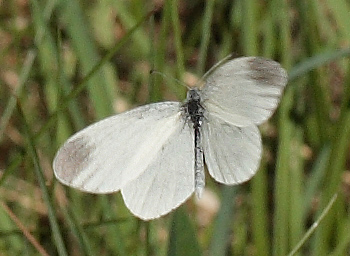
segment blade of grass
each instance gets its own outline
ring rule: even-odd
[[[334,194],[333,196],[327,205],[318,218],[312,225],[308,231],[307,231],[303,237],[299,242],[288,255],[288,256],[292,256],[295,255],[306,242],[315,231],[316,229],[331,209],[335,202],[337,198],[337,194]]]
[[[126,255],[128,254],[125,247],[125,240],[122,235],[119,225],[109,225],[107,228],[107,235],[108,233],[107,240],[107,244],[109,244],[110,249],[118,255]],[[102,207],[103,211],[102,210],[104,220],[116,219],[116,211],[115,211],[111,208],[111,204],[109,200],[108,201],[108,196],[100,196],[99,198],[99,202]]]
[[[276,40],[274,32],[274,21],[275,21],[271,15],[269,14],[268,13],[264,19],[262,31],[264,36],[263,44],[262,49],[263,56],[271,58],[273,58],[273,57],[276,52]],[[271,9],[273,7],[272,3],[271,5]]]
[[[350,88],[345,86],[345,91],[343,99],[341,112],[334,131],[334,135],[331,142],[331,147],[330,160],[327,164],[326,181],[325,179],[326,185],[322,193],[320,205],[322,209],[324,207],[333,194],[337,192],[340,188],[343,173],[345,168],[345,164],[347,160],[350,137]],[[336,211],[329,214],[323,221],[321,231],[316,231],[316,235],[313,247],[313,251],[314,255],[320,255],[320,253],[329,253],[332,238],[333,225],[336,225],[335,221]],[[350,75],[349,74],[346,81],[350,81]],[[344,220],[345,216],[343,216]]]
[[[161,40],[162,38],[164,39],[165,37],[160,36],[160,38],[161,42],[158,43],[159,40],[150,40],[150,45],[151,45],[149,54],[148,58],[150,59],[151,67],[151,71],[155,70],[161,72],[161,68],[162,66],[157,62],[162,61],[164,65],[165,54],[164,49],[165,51],[165,46],[164,44],[165,40]],[[157,102],[161,100],[162,100],[161,83],[160,77],[151,73],[149,76],[148,84],[149,94],[149,101],[152,102]],[[152,15],[150,20],[151,34],[150,38],[156,38],[155,28],[155,24],[154,15]],[[162,22],[162,27],[161,34],[165,33],[164,32],[164,27]],[[160,59],[159,56],[163,56]],[[165,9],[164,12],[165,14]]]
[[[70,37],[70,40],[81,65],[83,75],[88,74],[100,60],[96,47],[92,38],[84,15],[80,5],[77,0],[62,0],[59,9],[59,14],[66,27],[66,30]],[[87,86],[90,99],[92,100],[93,108],[96,112],[97,118],[102,118],[108,116],[112,111],[112,103],[114,95],[109,93],[114,90],[108,87],[113,85],[108,85],[104,75],[106,71],[102,66],[87,82],[88,86]]]
[[[167,254],[168,256],[185,255],[190,255],[197,256],[202,255],[198,242],[196,238],[197,236],[193,225],[190,220],[188,216],[184,211],[182,207],[174,211],[170,233],[168,252]]]
[[[322,36],[324,41],[325,40],[326,40],[328,45],[332,46],[337,47],[339,38],[337,30],[334,29],[333,25],[333,20],[329,18],[329,9],[326,3],[324,1],[321,5],[318,0],[312,0],[311,2],[310,0],[311,7],[314,11],[312,12],[315,13],[316,22],[313,23],[317,26],[317,29]]]
[[[336,0],[338,1],[327,0],[326,3],[327,4],[329,8],[326,9],[330,10],[332,14],[333,12],[332,18],[334,18],[336,23],[338,26],[337,27],[341,34],[344,39],[348,41],[350,40],[350,33],[349,29],[350,25],[350,22],[348,17],[350,12],[350,7],[349,2],[348,2],[344,0]]]
[[[168,40],[167,36],[169,36],[171,26],[172,22],[172,14],[171,10],[172,6],[172,1],[167,0],[165,3],[163,10],[163,14],[161,24],[161,28],[158,45],[154,45],[157,47],[157,51],[155,53],[155,67],[156,71],[163,72],[166,74],[174,74],[173,69],[174,68],[170,67],[172,70],[170,71],[166,62],[168,56],[167,53]],[[175,94],[178,99],[183,99],[185,95],[185,88],[177,83],[175,83],[170,79],[165,81],[168,88]],[[155,101],[159,100],[161,90],[161,86],[163,79],[155,74],[154,79],[154,83],[151,89],[151,97],[155,96],[149,100],[155,99]]]
[[[117,12],[117,14],[123,26],[128,30],[132,29],[139,19],[139,17],[134,17],[134,15],[131,11],[127,6],[128,2],[122,1],[112,1],[113,5],[115,8]],[[145,56],[144,57],[148,55],[150,51],[150,43],[149,36],[146,36],[148,32],[143,30],[141,26],[140,26],[138,30],[133,33],[132,38],[132,42],[131,47],[134,48],[131,52],[139,52],[141,56]],[[141,8],[145,9],[148,9],[146,5]]]
[[[322,182],[325,178],[327,162],[329,161],[330,155],[330,149],[329,145],[325,145],[321,150],[316,160],[315,160],[310,172],[311,174],[309,178],[307,180],[305,184],[304,201],[303,217],[304,221],[306,221],[308,216],[307,217],[307,213],[311,210],[313,200],[317,194],[318,190],[321,188]]]
[[[176,54],[177,60],[176,58],[177,76],[181,79],[185,72],[184,63],[184,54],[183,56],[184,51],[183,49],[181,36],[180,23],[179,17],[178,6],[179,5],[178,0],[172,0],[170,9],[172,25],[173,29]]]
[[[0,142],[1,144],[3,138],[4,132],[12,115],[15,108],[18,95],[20,95],[22,89],[25,83],[28,79],[34,60],[36,56],[35,52],[32,50],[30,50],[27,55],[23,65],[23,67],[20,73],[19,83],[18,84],[14,93],[10,98],[6,107],[3,113],[1,114],[0,119]]]
[[[1,252],[5,252],[7,250],[4,248],[11,248],[11,253],[16,254],[20,254],[21,250],[23,250],[23,242],[27,242],[23,239],[23,234],[21,230],[18,229],[9,216],[3,207],[0,207],[0,246]]]
[[[271,244],[268,225],[269,220],[268,203],[268,182],[267,171],[266,166],[261,166],[258,171],[258,172],[252,180],[251,182],[252,198],[252,204],[251,208],[253,209],[252,214],[252,234],[257,253],[261,256],[267,256],[271,255]]]
[[[293,107],[294,91],[288,84],[279,107],[278,114],[278,123],[279,133],[276,166],[274,189],[274,207],[272,244],[272,255],[278,256],[280,255],[284,255],[288,252],[290,236],[289,222],[291,207],[290,195],[292,188],[290,185],[290,159],[293,136],[293,129],[295,128],[293,122],[290,120],[289,115]],[[292,65],[291,44],[291,33],[290,28],[291,20],[284,17],[289,17],[288,1],[274,1],[272,7],[274,20],[273,24],[277,25],[279,29],[278,34],[280,36],[278,45],[282,45],[281,56],[283,67],[288,70]]]
[[[321,53],[306,59],[306,60],[301,62],[296,65],[290,70],[289,75],[289,81],[293,81],[302,76],[315,69],[335,60],[346,57],[350,56],[350,48],[345,48],[347,49],[341,49],[333,50]]]
[[[35,50],[29,50],[26,56],[22,69],[20,73],[20,77],[18,85],[16,88],[15,96],[19,95],[23,86],[25,82],[28,78],[35,59],[37,54]],[[4,136],[3,135],[4,131],[11,117],[16,105],[16,97],[12,96],[9,100],[8,104],[5,109],[2,116],[0,118],[0,144]],[[44,13],[44,19],[47,20],[50,18],[54,8],[56,4],[55,0],[48,2],[44,8],[43,15]],[[35,36],[36,41],[39,42],[43,39],[44,34],[44,30],[37,30]]]
[[[197,67],[197,75],[202,76],[200,75],[204,74],[205,68],[205,63],[207,55],[210,40],[211,34],[211,26],[213,17],[215,2],[215,0],[211,0],[204,2],[206,3],[204,15],[203,14],[202,29],[201,42],[199,52],[199,57]]]
[[[244,0],[246,1],[241,1],[242,3],[242,10],[243,16],[241,32],[242,30],[242,46],[241,46],[245,55],[249,56],[254,55],[258,55],[257,42],[258,31],[257,28],[258,21],[257,17],[258,11],[258,5],[256,1],[252,0]]]
[[[7,213],[12,220],[12,221],[16,223],[17,227],[20,229],[23,234],[29,241],[37,250],[41,255],[46,256],[50,256],[35,238],[29,231],[25,226],[20,220],[11,210],[4,202],[0,201],[0,204]]]
[[[77,239],[79,243],[80,247],[84,253],[84,255],[90,256],[97,255],[97,253],[92,249],[94,248],[90,245],[93,244],[89,238],[87,236],[84,229],[82,228],[77,220],[79,219],[74,214],[70,209],[71,208],[61,207],[60,211],[61,210],[69,227],[69,229],[74,235]]]
[[[228,247],[230,236],[230,232],[232,228],[234,209],[235,197],[237,189],[233,186],[224,186],[222,189],[222,195],[221,206],[216,218],[214,222],[212,234],[209,247],[209,254],[207,254],[211,256],[218,255],[225,255]]]
[[[41,190],[44,202],[48,208],[48,217],[50,222],[50,226],[54,237],[54,242],[60,256],[68,256],[66,248],[63,241],[63,237],[58,224],[58,220],[55,209],[51,200],[49,192],[47,186],[46,188],[45,180],[42,169],[40,165],[38,156],[36,150],[34,138],[19,101],[17,107],[26,135],[28,141],[27,148],[29,154],[33,160],[35,173],[37,177]]]
[[[60,85],[64,86],[64,84],[59,82],[59,77],[63,76],[61,59],[59,59],[58,50],[51,33],[42,15],[43,13],[40,6],[36,0],[31,0],[32,3],[31,7],[33,15],[33,24],[36,31],[42,31],[45,35],[41,41],[35,41],[38,54],[38,61],[40,64],[40,69],[43,79],[43,89],[44,103],[47,108],[49,113],[53,113],[59,104],[59,97],[61,89]],[[57,141],[61,142],[71,134],[71,128],[68,124],[68,118],[64,115],[59,115],[57,130]],[[74,109],[82,116],[76,104],[71,104],[70,110]]]
[[[339,241],[335,246],[334,250],[328,255],[331,256],[347,255],[348,253],[350,241],[350,231],[349,233],[350,227],[350,217],[349,215],[343,226],[342,227],[341,234],[339,240]]]
[[[165,4],[163,10],[163,14],[161,24],[161,29],[159,38],[159,42],[157,46],[157,51],[155,51],[156,56],[155,57],[155,68],[161,72],[163,72],[165,66],[165,62],[167,58],[166,53],[167,40],[166,39],[169,32],[171,15],[170,10],[170,1],[165,1]],[[159,97],[161,95],[156,95],[156,94],[155,90],[159,90],[161,85],[161,78],[155,76],[154,79],[154,83],[151,92],[151,97],[150,99],[155,96]]]
[[[14,171],[18,169],[23,160],[23,155],[21,154],[17,154],[12,160],[9,166],[8,165],[5,171],[4,171],[0,177],[0,188],[3,185],[7,178],[8,177],[13,174]]]
[[[289,235],[288,224],[290,205],[290,196],[289,192],[291,188],[289,187],[290,175],[290,165],[289,167],[290,160],[289,156],[291,155],[290,148],[291,150],[292,132],[293,126],[289,117],[289,113],[292,107],[293,97],[293,92],[292,88],[287,88],[279,108],[279,142],[277,156],[275,180],[274,203],[275,205],[273,223],[273,255],[277,256],[282,255],[286,255],[288,248]]]
[[[303,180],[304,160],[303,162],[302,150],[304,143],[304,137],[302,127],[294,125],[292,135],[294,139],[291,144],[292,148],[291,147],[290,164],[290,199],[289,224],[289,246],[296,244],[301,238],[304,231],[303,226],[304,222],[303,217],[303,213],[304,193],[303,189],[304,187]]]

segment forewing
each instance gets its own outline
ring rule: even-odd
[[[232,60],[218,67],[208,78],[201,92],[201,96],[203,101],[203,105],[211,114],[222,118],[228,122],[237,126],[247,126],[253,124],[260,124],[269,118],[277,106],[282,92],[287,82],[287,73],[277,62],[260,57],[244,57]]]
[[[146,220],[156,218],[165,214],[176,208],[188,198],[194,192],[194,137],[189,125],[182,119],[181,125],[177,126],[177,130],[170,136],[157,155],[157,156],[147,170],[141,174],[138,178],[128,183],[122,190],[122,194],[126,205],[132,213],[142,219]]]
[[[53,166],[56,177],[63,183],[81,190],[94,193],[111,193],[119,190],[126,184],[137,177],[151,166],[158,162],[159,154],[162,154],[163,148],[169,139],[173,137],[178,131],[182,118],[180,110],[180,103],[174,102],[162,102],[139,107],[127,112],[110,117],[96,123],[84,129],[71,137],[67,141],[59,150],[54,160]]]
[[[218,182],[231,185],[244,182],[250,179],[257,171],[260,162],[262,146],[261,145],[261,137],[258,128],[254,125],[243,127],[238,127],[225,122],[224,120],[208,115],[202,127],[203,135],[203,145],[205,161],[210,175]]]

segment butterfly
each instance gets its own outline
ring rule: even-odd
[[[287,83],[287,73],[277,62],[261,57],[240,57],[217,66],[207,77],[203,86],[190,89],[183,103],[170,101],[155,103],[141,106],[126,112],[109,117],[87,127],[69,138],[58,151],[53,162],[54,174],[61,183],[86,192],[102,194],[120,191],[127,207],[134,215],[144,220],[150,220],[166,214],[179,206],[195,192],[200,197],[205,185],[204,165],[206,164],[209,174],[219,183],[230,185],[240,184],[250,179],[257,171],[260,162],[262,149],[261,135],[257,126],[265,121],[272,115],[278,104],[283,90]]]

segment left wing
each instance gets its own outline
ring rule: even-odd
[[[156,218],[166,214],[180,205],[193,193],[195,187],[194,180],[194,137],[189,125],[185,124],[185,120],[181,119],[183,123],[178,126],[176,130],[163,146],[161,151],[154,160],[145,172],[140,175],[137,179],[133,180],[124,186],[121,191],[126,205],[132,213],[142,219],[147,220]]]
[[[180,103],[176,102],[162,102],[145,105],[134,109],[102,120],[85,128],[74,135],[67,140],[57,153],[53,163],[53,167],[55,175],[59,181],[66,185],[91,193],[110,193],[118,191],[131,181],[143,173],[151,169],[150,166],[154,166],[154,161],[158,161],[158,154],[161,154],[168,140],[178,133],[183,126],[184,121],[180,109]],[[190,146],[193,139],[188,134]]]

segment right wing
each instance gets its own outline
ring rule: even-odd
[[[53,165],[54,172],[59,181],[66,185],[91,193],[111,193],[119,190],[145,172],[156,172],[155,167],[160,166],[167,169],[166,163],[173,163],[172,160],[164,159],[164,165],[159,163],[159,156],[164,155],[164,150],[169,142],[176,141],[176,137],[184,127],[184,120],[180,110],[180,102],[162,102],[139,107],[130,111],[107,118],[86,128],[69,138],[56,154]],[[193,169],[193,152],[187,155],[181,154],[185,161],[183,165],[177,166],[186,170],[190,173]],[[187,137],[182,140],[183,146],[186,150],[192,146],[193,140],[191,133],[185,129],[183,136]],[[177,159],[175,155],[167,155],[167,157]],[[184,149],[179,148],[179,152]]]
[[[207,78],[206,83],[200,92],[204,107],[211,114],[223,119],[227,122],[240,127],[249,126],[253,124],[260,124],[269,118],[272,114],[277,106],[282,92],[287,82],[287,73],[277,62],[260,57],[244,57],[234,59],[225,63],[220,66]]]
[[[206,165],[211,176],[218,182],[229,185],[239,184],[248,180],[256,173],[260,162],[262,148],[261,141],[261,137],[258,128],[254,125],[243,127],[237,127],[228,123],[223,120],[210,115],[210,112],[207,116],[207,121],[203,123],[202,129],[203,135],[203,148]]]

